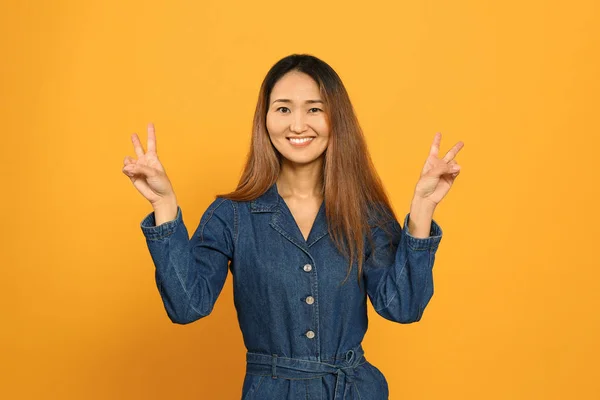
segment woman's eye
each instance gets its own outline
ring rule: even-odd
[[[285,113],[288,113],[290,111],[288,107],[282,107],[284,106],[277,108],[276,111],[280,111],[280,110]],[[310,112],[314,112],[323,111],[322,109],[318,108],[314,107],[316,108],[313,108],[309,109]],[[317,111],[312,111],[315,110]]]

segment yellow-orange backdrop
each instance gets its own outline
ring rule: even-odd
[[[6,399],[239,399],[246,357],[233,305],[231,274],[211,316],[184,327],[170,323],[154,283],[154,268],[138,223],[152,209],[121,172],[123,157],[134,154],[129,135],[137,131],[145,144],[147,121],[156,124],[159,153],[176,190],[188,230],[194,229],[214,194],[234,189],[248,148],[252,116],[261,79],[275,61],[294,52],[309,52],[332,64],[345,82],[368,140],[369,148],[399,216],[408,212],[411,195],[435,132],[442,131],[442,154],[460,139],[466,144],[458,158],[463,171],[434,216],[445,232],[435,263],[435,294],[420,323],[399,325],[377,316],[369,303],[370,327],[364,342],[367,357],[387,375],[392,399],[599,399],[600,277],[597,247],[599,214],[597,173],[599,65],[598,1],[425,1],[315,2],[167,1],[28,2],[5,0],[0,15],[0,88],[2,187],[2,255],[0,396]]]

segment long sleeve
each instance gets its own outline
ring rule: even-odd
[[[433,295],[433,268],[436,252],[442,237],[442,231],[439,225],[433,220],[431,225],[430,236],[426,238],[417,238],[409,234],[407,228],[410,213],[404,218],[404,229],[402,229],[396,219],[391,219],[381,227],[373,228],[373,250],[367,255],[363,271],[368,296],[376,312],[383,317],[394,322],[405,323],[412,323],[420,320],[427,305]],[[388,236],[385,230],[391,231],[392,236]]]
[[[191,238],[189,238],[179,205],[176,218],[155,227],[154,211],[147,215],[141,223],[140,227],[145,236],[148,248],[155,266],[155,280],[167,314],[173,323],[187,324],[209,315],[224,285],[228,272],[229,262],[232,258],[236,239],[236,214],[235,203],[227,199],[217,198],[209,206],[201,218],[199,225]]]

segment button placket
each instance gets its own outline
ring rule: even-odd
[[[304,300],[307,304],[312,305],[315,301],[314,297],[309,295]],[[315,332],[311,330],[308,330],[305,334],[305,336],[309,339],[313,339],[315,336]],[[305,264],[302,269],[306,272],[311,272],[312,270],[312,265],[310,264]]]

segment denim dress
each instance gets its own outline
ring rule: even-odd
[[[392,216],[383,226],[372,228],[373,242],[366,247],[362,278],[358,284],[356,260],[348,280],[342,285],[348,271],[348,261],[337,249],[328,233],[324,201],[320,207],[307,240],[303,236],[289,208],[274,185],[254,201],[240,202],[217,198],[207,207],[191,239],[178,206],[176,219],[155,226],[154,211],[144,218],[140,225],[155,266],[156,284],[168,316],[173,323],[188,324],[209,315],[223,287],[229,270],[233,278],[234,305],[246,349],[246,371],[241,390],[241,399],[313,400],[388,399],[388,382],[381,371],[366,359],[361,343],[368,327],[366,296],[378,314],[389,320],[404,324],[419,321],[433,293],[433,264],[442,233],[438,224],[432,220],[429,238],[415,238],[406,231],[410,213],[404,218],[404,230]]]

